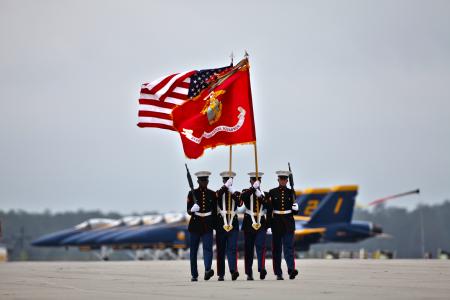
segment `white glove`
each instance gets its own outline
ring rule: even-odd
[[[231,185],[229,188],[228,186],[228,190],[232,195],[234,192],[234,190]]]
[[[264,194],[258,189],[256,189],[255,193],[258,198],[259,198]]]
[[[292,206],[292,210],[297,211],[298,211],[299,207],[298,209],[298,204],[296,203],[295,202]]]
[[[200,208],[198,204],[194,204],[191,209],[190,211],[193,213],[197,212],[201,209]]]
[[[225,185],[228,189],[229,188],[232,186],[233,180],[234,179],[230,178],[226,181]]]
[[[258,189],[260,186],[260,182],[259,181],[255,181],[253,184],[253,188]]]

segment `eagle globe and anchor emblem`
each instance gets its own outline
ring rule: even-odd
[[[230,126],[222,125],[216,127],[209,132],[203,132],[201,136],[197,137],[193,135],[193,129],[183,128],[181,134],[185,136],[189,140],[197,144],[200,144],[203,138],[207,139],[211,138],[216,134],[224,131],[229,133],[238,131],[243,125],[245,121],[246,112],[244,108],[238,105],[237,110],[240,113],[237,117],[237,122],[234,126]],[[226,93],[226,90],[218,90],[216,91],[212,91],[203,99],[205,102],[201,111],[200,112],[201,115],[206,115],[209,125],[212,125],[217,122],[220,118],[222,114],[222,103],[218,97]]]
[[[215,123],[220,119],[222,112],[222,103],[218,98],[218,97],[226,92],[225,90],[220,90],[216,91],[213,91],[204,99],[206,102],[201,112],[202,115],[206,115],[208,119],[208,123],[211,125]]]

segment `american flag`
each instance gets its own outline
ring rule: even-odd
[[[233,67],[231,66],[226,67],[196,71],[190,71],[182,73],[177,73],[157,79],[152,82],[143,84],[141,88],[139,103],[139,121],[137,125],[140,127],[153,127],[177,131],[174,127],[171,114],[173,109],[200,94],[210,84],[210,80],[215,76]]]

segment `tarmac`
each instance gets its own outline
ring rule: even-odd
[[[243,261],[239,261],[239,269],[241,276],[235,281],[231,281],[228,272],[224,282],[218,282],[216,276],[206,282],[200,276],[198,282],[190,282],[189,261],[184,260],[176,261],[70,262],[12,262],[0,264],[0,299],[171,299],[299,299],[414,299],[450,299],[450,261],[433,260],[331,260],[307,259],[309,260],[297,260],[297,267],[301,274],[295,279],[290,281],[285,273],[285,281],[277,281],[272,271],[272,262],[268,259],[265,264],[269,273],[264,281],[260,280],[257,271],[254,281],[247,281],[243,269]],[[199,259],[199,272],[203,274],[203,264]]]

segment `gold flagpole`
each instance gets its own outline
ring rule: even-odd
[[[258,168],[257,148],[256,141],[256,135],[255,137],[254,148],[255,164],[256,180],[258,180],[259,179]],[[247,51],[245,50],[244,58],[247,60],[247,65],[249,68],[249,60],[248,62],[249,55]],[[254,124],[253,125],[254,127]]]
[[[231,201],[231,194],[229,191],[228,196],[228,208],[226,208],[227,210],[227,218],[228,220],[231,216],[231,206],[232,208]],[[230,145],[229,148],[229,173],[231,179],[232,165],[232,145]],[[229,225],[232,225],[232,220],[229,220]]]
[[[232,145],[230,145],[229,148],[229,171],[231,174],[232,170]]]
[[[254,146],[254,150],[255,162],[255,167],[256,177],[257,181],[259,179],[258,168],[258,164],[257,149],[256,141],[255,140]]]
[[[259,181],[258,166],[257,148],[256,142],[255,140],[254,147],[255,164],[256,180],[257,181]],[[257,211],[257,215],[259,214],[259,210],[258,199],[256,196],[256,200],[255,202]]]

